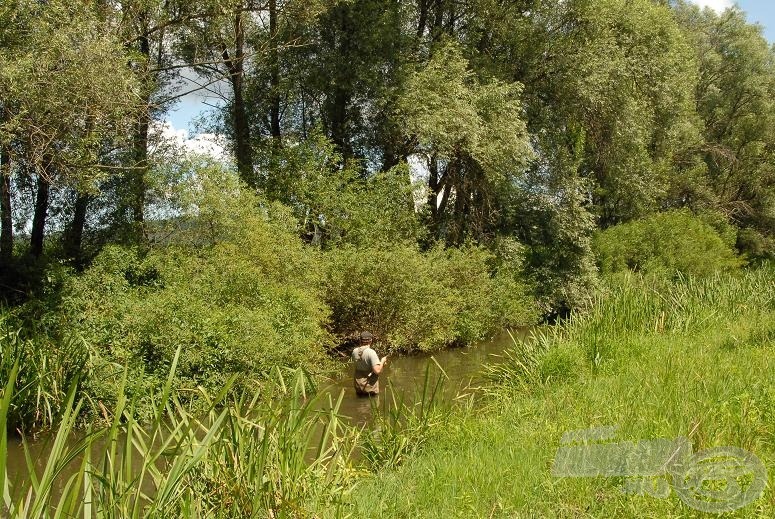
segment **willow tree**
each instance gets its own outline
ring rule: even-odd
[[[284,63],[284,56],[289,49],[310,43],[305,40],[303,27],[308,26],[325,5],[326,1],[274,0],[259,1],[249,0],[211,0],[218,7],[211,16],[191,21],[178,33],[175,46],[177,56],[201,77],[209,93],[222,99],[224,109],[221,116],[225,133],[229,136],[241,179],[251,187],[257,186],[255,149],[261,136],[269,134],[277,145],[282,138]]]
[[[28,25],[20,33],[16,47],[0,50],[0,94],[4,109],[0,138],[4,150],[6,174],[28,174],[34,176],[36,188],[34,213],[31,227],[30,252],[35,257],[42,255],[51,187],[69,185],[83,192],[94,188],[96,181],[111,173],[100,161],[108,142],[116,142],[126,137],[129,122],[137,106],[138,90],[134,76],[127,66],[127,54],[121,42],[105,33],[103,24],[95,12],[83,4],[52,0],[44,4],[36,2],[20,2],[16,8],[27,13]],[[5,191],[7,200],[13,194]]]
[[[459,244],[468,237],[481,238],[495,230],[499,209],[496,203],[496,193],[505,184],[518,182],[534,155],[530,144],[519,98],[522,85],[492,80],[488,82],[480,81],[470,70],[457,45],[450,42],[440,47],[426,65],[409,77],[396,114],[404,123],[407,134],[414,144],[412,154],[420,158],[428,172],[429,205],[432,228],[438,236],[453,244]]]
[[[673,176],[681,165],[674,160],[682,150],[698,142],[697,122],[693,107],[693,87],[696,80],[696,68],[692,53],[669,8],[646,0],[627,2],[620,0],[576,0],[566,3],[561,23],[565,26],[556,40],[549,43],[556,73],[553,78],[558,96],[555,107],[549,108],[566,123],[558,128],[573,128],[585,151],[582,173],[593,181],[592,199],[601,226],[606,226],[637,217],[657,209],[669,190]]]
[[[698,179],[690,193],[696,204],[707,204],[723,213],[735,224],[763,237],[775,238],[775,49],[765,40],[759,26],[748,24],[744,13],[737,9],[730,9],[721,14],[682,3],[677,8],[678,17],[691,41],[699,67],[699,78],[696,88],[696,108],[702,119],[703,143],[698,152],[706,168],[704,177]],[[744,249],[755,244],[740,243]]]
[[[104,2],[100,10],[105,20],[105,27],[116,34],[122,41],[128,54],[128,60],[140,86],[140,109],[136,113],[131,142],[122,160],[125,166],[124,179],[117,185],[118,197],[117,218],[121,224],[129,223],[131,239],[137,240],[145,237],[144,220],[151,180],[149,176],[154,166],[153,150],[155,146],[153,131],[154,121],[171,107],[173,103],[188,92],[175,92],[181,71],[186,67],[177,61],[177,56],[172,51],[173,45],[187,25],[215,16],[220,10],[222,2],[218,0],[123,0],[119,2],[110,1]]]
[[[12,119],[13,115],[18,109],[18,102],[6,93],[8,88],[3,86],[10,78],[9,71],[4,67],[14,53],[23,51],[27,39],[26,36],[32,23],[33,17],[30,0],[11,0],[0,5],[0,94],[0,110],[0,266],[6,265],[13,257],[14,242],[12,177],[14,169],[12,161],[12,150],[16,143],[12,132],[15,128]]]

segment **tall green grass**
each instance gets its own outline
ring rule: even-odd
[[[15,394],[13,405],[8,408],[8,426],[34,431],[46,430],[53,427],[67,397],[68,390],[87,364],[90,352],[87,346],[79,337],[67,336],[56,340],[50,339],[33,327],[24,334],[12,326],[8,314],[0,308],[0,381],[9,380],[14,364],[22,367],[16,375]],[[29,336],[37,338],[32,340]]]
[[[575,372],[583,372],[585,364],[594,370],[643,352],[631,340],[642,335],[662,336],[680,334],[695,336],[711,333],[725,327],[730,333],[726,339],[732,343],[775,336],[775,325],[770,316],[775,309],[775,266],[770,265],[763,268],[736,273],[718,273],[711,277],[698,278],[679,275],[672,280],[656,275],[641,275],[628,272],[609,276],[586,311],[577,313],[555,326],[537,328],[529,341],[515,342],[514,347],[504,353],[507,363],[487,369],[493,380],[531,386],[542,378],[540,370],[553,360],[552,356],[563,357],[554,351],[561,344],[567,361],[557,358],[558,363],[564,363]],[[574,378],[577,373],[557,373],[557,378]],[[575,358],[581,352],[586,359],[581,365]]]
[[[239,398],[229,397],[233,378],[216,395],[201,394],[209,404],[207,413],[195,415],[185,408],[172,386],[178,354],[162,391],[154,397],[156,410],[151,425],[141,425],[136,419],[135,402],[120,396],[109,428],[87,430],[85,435],[74,435],[80,403],[75,397],[75,382],[69,389],[60,415],[58,428],[47,449],[47,458],[40,465],[25,442],[27,472],[9,477],[7,463],[8,456],[7,423],[19,371],[17,363],[12,367],[0,401],[0,516],[26,518],[257,517],[310,517],[321,503],[334,510],[353,485],[355,473],[349,462],[355,439],[336,414],[341,400],[326,402],[326,411],[317,411],[322,405],[309,395],[309,381],[301,371],[285,375],[276,371],[270,399],[247,394]]]
[[[394,468],[398,467],[406,460],[420,452],[435,430],[442,425],[451,411],[451,407],[445,404],[442,393],[446,379],[446,375],[439,365],[437,373],[428,362],[419,394],[410,403],[406,401],[406,392],[396,390],[389,384],[381,407],[374,402],[372,410],[374,421],[362,430],[359,445],[359,451],[367,463],[368,469],[372,471]]]
[[[688,507],[674,493],[666,498],[623,494],[623,478],[554,478],[550,470],[564,431],[614,424],[622,440],[689,437],[695,452],[719,446],[735,446],[755,453],[769,470],[769,483],[761,498],[727,517],[766,518],[775,516],[775,306],[775,271],[771,268],[724,274],[702,280],[682,278],[672,281],[647,276],[627,275],[608,279],[606,289],[585,314],[577,315],[555,327],[541,330],[525,343],[517,343],[504,354],[504,362],[489,370],[490,383],[485,407],[452,413],[419,452],[395,469],[385,470],[361,481],[348,506],[353,515],[370,514],[383,517],[676,517],[704,517],[708,515]]]

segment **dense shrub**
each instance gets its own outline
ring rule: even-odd
[[[600,268],[603,273],[611,273],[629,269],[642,272],[664,271],[668,273],[680,272],[684,274],[704,276],[720,270],[727,270],[739,266],[740,260],[736,257],[728,238],[703,219],[693,215],[687,211],[675,211],[655,214],[643,219],[615,226],[596,234],[593,242]]]
[[[358,249],[348,246],[328,252],[328,273],[326,281],[326,300],[332,311],[332,328],[335,333],[342,335],[361,329],[370,329],[387,342],[391,349],[406,350],[431,350],[455,343],[466,344],[482,338],[505,325],[530,323],[535,319],[535,309],[525,287],[510,270],[503,268],[493,277],[489,266],[495,261],[494,255],[479,247],[470,246],[457,249],[434,248],[424,254],[414,245],[396,245],[391,247]]]
[[[766,235],[752,228],[743,228],[738,231],[736,246],[741,253],[746,257],[749,262],[757,264],[775,260],[775,238]]]
[[[328,315],[318,287],[318,263],[314,249],[305,247],[295,232],[294,221],[281,207],[263,204],[259,198],[241,187],[231,173],[214,168],[197,171],[197,196],[188,201],[175,244],[144,253],[134,248],[107,246],[83,275],[71,278],[65,288],[62,309],[64,325],[92,345],[103,359],[144,372],[143,384],[154,384],[165,377],[177,347],[183,347],[177,374],[183,386],[217,388],[234,372],[260,379],[275,367],[321,366],[316,360],[323,359],[328,337],[323,327]]]

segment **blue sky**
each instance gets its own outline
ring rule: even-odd
[[[775,43],[775,3],[771,0],[737,0],[736,2],[732,0],[689,0],[700,5],[707,5],[719,11],[736,3],[747,14],[750,22],[756,22],[763,26],[765,36],[771,43]]]
[[[747,13],[749,22],[758,23],[763,26],[765,36],[771,43],[775,43],[775,0],[769,0],[715,0],[689,0],[697,4],[710,7],[718,11],[722,11],[726,8],[736,4]],[[194,118],[207,108],[203,103],[205,99],[199,94],[192,94],[183,98],[167,116],[168,120],[175,129],[194,131],[189,125]]]
[[[772,0],[743,0],[739,2],[739,6],[748,13],[749,21],[757,22],[764,26],[764,34],[771,43],[775,43],[775,5]]]

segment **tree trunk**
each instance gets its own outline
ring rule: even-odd
[[[437,220],[439,185],[439,176],[437,155],[434,153],[431,157],[428,165],[429,175],[428,185],[429,189],[428,198],[428,204],[430,211],[431,218],[434,228]]]
[[[30,244],[30,253],[33,257],[38,258],[42,255],[49,198],[50,183],[45,176],[39,173],[37,181],[37,189],[34,214],[32,225]]]
[[[278,25],[277,0],[269,0],[270,67],[270,131],[272,138],[279,142],[281,138],[280,115],[280,78],[279,59],[278,36]]]
[[[339,150],[345,160],[353,157],[354,153],[350,142],[347,128],[349,116],[348,111],[352,95],[352,73],[348,60],[351,54],[353,29],[351,27],[352,9],[350,5],[340,5],[337,12],[339,44],[338,52],[343,60],[337,61],[331,97],[332,101],[328,106],[328,118],[330,126],[330,137]]]
[[[10,154],[7,149],[3,149],[0,155],[0,261],[5,263],[11,259],[13,252],[12,204],[11,193],[11,171]]]
[[[393,142],[386,142],[382,147],[383,153],[382,158],[382,162],[381,171],[385,172],[389,170],[394,167],[400,163],[398,158],[394,150]]]
[[[88,206],[91,199],[89,195],[78,193],[75,203],[73,218],[66,232],[63,236],[63,248],[67,257],[70,259],[77,268],[81,267],[83,263],[82,243]]]
[[[445,0],[436,0],[435,4],[434,17],[431,32],[431,37],[433,42],[439,42],[444,32],[444,24],[445,4],[446,4]]]
[[[350,158],[354,155],[347,136],[347,109],[350,97],[349,92],[344,87],[334,87],[333,103],[331,109],[330,115],[331,127],[331,139],[337,147],[345,160]]]
[[[418,5],[418,12],[419,12],[417,28],[416,33],[416,44],[415,51],[419,47],[419,43],[425,32],[426,27],[427,23],[429,6],[429,0],[419,0]]]
[[[133,145],[134,151],[134,167],[130,173],[131,197],[131,207],[133,220],[137,229],[138,239],[144,235],[144,212],[146,189],[146,182],[148,166],[148,135],[150,124],[150,95],[145,98],[145,104],[138,117]],[[139,38],[140,52],[145,60],[146,66],[149,66],[150,52],[150,45],[149,36],[145,34]]]
[[[224,58],[230,74],[230,80],[233,92],[232,118],[234,145],[238,171],[241,179],[251,187],[255,187],[255,177],[253,171],[253,160],[251,142],[251,135],[248,116],[244,96],[244,32],[242,12],[236,12],[234,20],[235,42],[235,53],[233,57],[229,56],[228,50],[224,50]]]
[[[146,188],[146,174],[148,167],[148,134],[150,123],[150,117],[147,110],[144,109],[138,120],[135,137],[134,148],[135,153],[134,168],[131,176],[132,180],[132,213],[134,222],[141,228],[144,221],[144,212]]]

